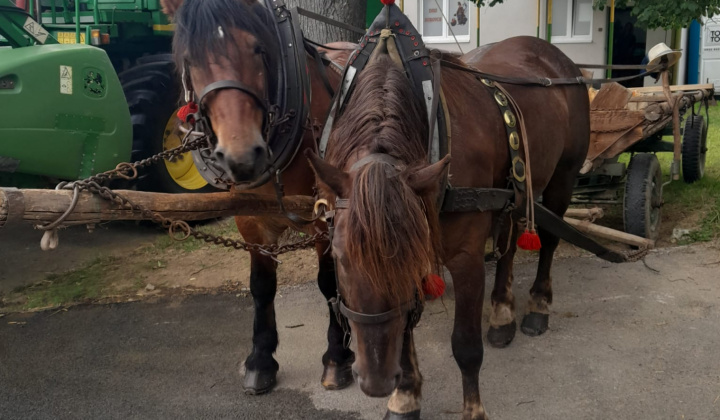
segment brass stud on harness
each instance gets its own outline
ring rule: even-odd
[[[487,86],[489,87],[493,87],[495,86],[494,82],[488,79],[481,79],[481,82]]]
[[[505,122],[508,127],[515,127],[516,123],[516,118],[512,111],[510,110],[506,110],[503,115],[504,119]]]
[[[494,97],[496,101],[500,106],[504,107],[508,105],[508,101],[506,96],[501,92],[500,91],[496,91],[494,95]]]
[[[514,178],[519,182],[523,182],[525,179],[525,165],[520,156],[516,156],[512,162],[512,169]]]
[[[509,138],[509,143],[510,147],[514,150],[518,150],[520,145],[519,135],[518,135],[517,131],[514,131],[510,133]]]

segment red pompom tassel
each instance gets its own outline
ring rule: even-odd
[[[540,239],[535,230],[529,231],[526,229],[524,233],[520,237],[517,242],[517,244],[521,249],[528,250],[532,250],[536,251],[541,249],[541,243]]]
[[[391,5],[395,3],[395,0],[381,0],[381,3],[385,5]]]
[[[443,279],[439,276],[435,274],[429,274],[423,283],[423,292],[428,299],[432,300],[439,297],[443,295],[445,290],[445,283]]]
[[[183,123],[188,122],[188,118],[190,115],[198,112],[198,105],[192,101],[190,101],[185,105],[178,110],[177,115],[178,117]]]

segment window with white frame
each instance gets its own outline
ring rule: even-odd
[[[426,43],[450,42],[454,42],[453,34],[457,38],[459,42],[469,42],[470,11],[468,0],[423,0],[422,14],[421,19],[422,23],[421,27],[423,39]]]
[[[583,42],[592,42],[593,14],[593,0],[553,0],[552,7],[552,33],[551,42],[556,43]]]

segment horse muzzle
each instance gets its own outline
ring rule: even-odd
[[[399,366],[393,370],[393,374],[387,375],[383,373],[362,375],[357,372],[355,364],[353,367],[353,375],[361,389],[367,396],[380,398],[389,396],[397,387],[399,385],[402,378],[402,371]]]
[[[249,182],[258,178],[262,173],[266,171],[269,165],[269,154],[266,143],[262,142],[258,142],[248,147],[241,153],[232,153],[227,149],[218,145],[213,152],[213,156],[216,162],[229,176],[233,182]]]

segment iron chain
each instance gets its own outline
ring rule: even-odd
[[[172,149],[166,150],[153,156],[131,163],[124,162],[117,165],[115,169],[91,176],[85,179],[72,182],[64,182],[58,185],[58,189],[71,189],[86,190],[118,205],[139,213],[146,219],[163,226],[174,240],[181,241],[191,237],[213,244],[251,252],[258,252],[274,259],[281,254],[314,246],[318,242],[327,241],[329,237],[327,232],[319,231],[315,234],[291,243],[281,245],[275,244],[262,244],[250,243],[198,231],[191,227],[186,221],[170,219],[137,203],[101,184],[112,179],[119,179],[132,180],[137,178],[138,169],[176,158],[182,154],[199,148],[205,145],[207,140],[205,136],[189,140],[190,131],[183,140],[182,145]]]

